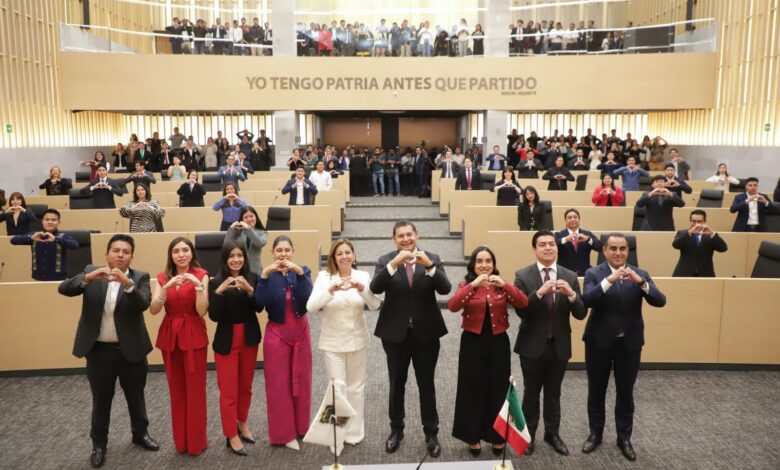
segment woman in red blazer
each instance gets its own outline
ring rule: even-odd
[[[620,187],[616,187],[612,176],[608,173],[603,173],[601,185],[595,188],[592,198],[592,202],[597,206],[621,206],[624,200],[624,195]]]
[[[162,351],[170,393],[173,437],[176,451],[198,456],[207,446],[206,428],[207,423],[206,404],[206,369],[208,338],[204,317],[208,310],[208,298],[205,288],[209,283],[208,273],[200,267],[192,241],[184,237],[177,237],[169,243],[166,270],[157,275],[157,288],[150,305],[150,312],[156,316],[164,307],[165,314],[159,330],[156,346]]]
[[[524,309],[528,304],[528,299],[518,288],[499,277],[494,253],[486,245],[474,249],[467,267],[467,275],[447,304],[452,313],[463,310],[462,332],[459,356],[458,377],[455,414],[453,428],[453,436],[467,443],[473,456],[480,455],[482,439],[491,443],[494,454],[498,455],[503,451],[504,441],[493,429],[493,423],[504,401],[509,382],[511,363],[510,341],[506,332],[509,326],[508,305]]]

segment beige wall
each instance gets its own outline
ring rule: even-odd
[[[63,105],[69,109],[120,110],[259,110],[295,109],[300,110],[414,110],[418,109],[597,110],[670,109],[708,108],[714,106],[717,55],[713,53],[601,56],[501,58],[481,57],[479,67],[452,67],[420,66],[431,62],[424,58],[367,59],[363,58],[330,58],[266,57],[249,61],[242,57],[124,55],[71,52],[62,54]],[[603,70],[674,70],[675,74],[652,78],[645,74],[604,74]],[[281,79],[313,79],[311,89],[284,89]],[[483,91],[481,84],[495,78],[505,78],[505,85]],[[115,74],[115,70],[156,70],[155,74]],[[318,73],[313,77],[301,75],[316,63]],[[200,70],[182,81],[180,70]],[[347,79],[363,78],[362,89],[354,82],[349,87]],[[526,81],[513,89],[507,84],[519,79]],[[145,93],[127,93],[127,89],[141,89]],[[372,80],[376,80],[377,89],[371,88]],[[571,79],[576,74],[576,87]],[[224,74],[226,69],[237,73]]]
[[[437,147],[446,144],[451,146],[455,145],[458,140],[457,132],[458,118],[404,118],[399,120],[399,145],[402,149],[408,146],[413,148],[420,145],[421,140],[425,140],[428,148]]]
[[[355,145],[372,147],[381,145],[381,120],[378,118],[322,118],[322,127],[323,131],[322,142],[335,146],[340,149],[344,148],[348,145]]]

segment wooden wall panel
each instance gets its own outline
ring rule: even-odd
[[[514,129],[528,137],[531,131],[536,131],[539,136],[551,136],[557,128],[559,135],[567,136],[568,128],[573,129],[576,136],[585,136],[588,128],[592,129],[594,135],[600,138],[602,133],[610,134],[610,129],[615,129],[618,136],[624,137],[628,131],[641,143],[643,136],[648,134],[648,114],[639,112],[607,113],[562,112],[560,113],[510,113],[508,117],[508,132]],[[657,134],[649,136],[653,138]]]

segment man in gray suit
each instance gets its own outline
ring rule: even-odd
[[[535,448],[535,434],[540,416],[539,395],[544,389],[544,439],[558,454],[568,455],[569,451],[559,434],[561,385],[571,353],[570,315],[581,321],[588,313],[580,294],[580,289],[576,273],[557,264],[558,249],[554,232],[540,229],[532,238],[532,245],[537,262],[515,272],[515,284],[528,298],[528,306],[515,310],[522,320],[514,351],[519,354],[524,382],[524,391],[522,407],[532,440],[524,454],[531,455]]]
[[[90,436],[94,445],[90,459],[93,468],[100,468],[105,462],[111,408],[117,377],[124,392],[129,411],[133,437],[132,442],[147,450],[156,451],[160,446],[147,433],[148,421],[145,405],[144,391],[148,366],[146,357],[153,348],[144,322],[143,313],[150,305],[151,295],[149,273],[129,269],[133,258],[134,240],[129,235],[117,234],[108,241],[106,256],[106,266],[87,266],[83,272],[62,282],[58,289],[60,294],[70,297],[83,295],[82,309],[72,353],[77,357],[86,357],[87,376],[92,394],[92,412]]]

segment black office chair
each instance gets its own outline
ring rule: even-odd
[[[154,218],[156,230],[158,232],[162,232],[166,231],[164,229],[163,219],[161,218],[156,218],[155,220]]]
[[[169,181],[170,179],[170,175],[169,177],[167,171],[161,171],[160,174],[160,180],[163,181]]]
[[[646,215],[646,207],[639,207],[635,206],[633,212],[632,231],[640,231],[644,220]]]
[[[32,212],[37,219],[35,222],[31,222],[29,226],[30,231],[34,232],[43,231],[42,220],[43,213],[49,208],[47,204],[27,204],[27,210]]]
[[[639,186],[640,190],[644,192],[649,190],[651,188],[652,178],[651,176],[640,176],[639,181]]]
[[[767,232],[780,232],[780,202],[772,202],[775,208],[775,213],[766,213],[766,224]]]
[[[730,183],[729,188],[729,192],[733,192],[740,193],[745,192],[745,185],[746,179],[742,178],[739,178],[739,183],[737,184]]]
[[[751,274],[751,278],[772,278],[776,279],[780,278],[780,243],[775,243],[768,241],[762,241],[758,251],[758,255]]]
[[[702,189],[700,193],[700,197],[696,207],[707,208],[721,208],[723,203],[724,194],[723,190],[717,189]]]
[[[587,173],[580,174],[576,176],[576,180],[575,191],[584,191],[586,188],[587,181],[588,177],[588,173],[586,172]]]
[[[266,230],[271,231],[289,231],[291,226],[291,211],[289,207],[277,206],[271,206],[268,210],[268,214],[266,226]]]
[[[194,243],[197,256],[202,267],[207,270],[212,278],[221,272],[221,262],[220,258],[221,250],[223,246],[225,237],[225,232],[205,232],[205,233],[196,233]]]
[[[75,182],[78,183],[86,183],[90,182],[90,178],[91,172],[89,171],[76,171],[75,178]]]
[[[624,234],[626,238],[629,249],[629,253],[627,259],[627,263],[634,266],[638,266],[638,258],[636,248],[637,243],[636,240],[636,236],[632,234]],[[597,260],[597,264],[601,264],[605,261],[605,257],[603,251],[599,251]],[[609,234],[603,234],[599,237],[603,245],[606,246],[607,239]]]
[[[539,228],[543,229],[554,230],[553,216],[552,209],[552,201],[541,200],[540,203],[544,210],[545,214],[544,222],[542,227]]]
[[[73,210],[84,209],[93,209],[92,193],[82,194],[79,189],[69,189],[69,209]]]
[[[87,265],[92,264],[91,245],[91,233],[100,233],[99,231],[81,230],[68,230],[62,232],[72,237],[79,243],[79,247],[75,250],[69,250],[67,255],[68,259],[68,276],[72,276],[77,274],[84,270]]]
[[[208,192],[213,191],[221,192],[223,189],[222,183],[219,174],[213,173],[215,174],[204,173],[202,176],[202,183],[204,190]]]

